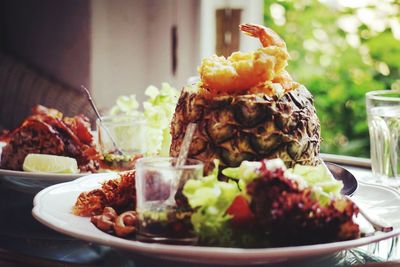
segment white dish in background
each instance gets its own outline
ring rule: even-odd
[[[7,186],[11,187],[16,190],[28,193],[36,193],[45,188],[51,185],[59,183],[71,181],[83,176],[88,175],[88,173],[69,174],[47,173],[39,173],[20,171],[8,170],[4,169],[0,169],[0,177]],[[1,152],[2,148],[7,144],[3,142],[0,142],[0,160],[1,158]]]
[[[89,174],[85,173],[71,174],[60,174],[42,173],[38,173],[0,169],[0,177],[3,181],[8,186],[18,191],[34,194],[47,187],[54,184],[71,181],[75,179]]]
[[[80,193],[100,187],[100,183],[114,177],[116,174],[94,174],[66,183],[54,185],[41,191],[34,199],[33,216],[43,224],[59,232],[87,241],[106,245],[135,253],[139,253],[156,258],[161,258],[187,262],[199,262],[211,264],[225,264],[237,265],[263,263],[282,261],[332,253],[347,249],[364,245],[393,237],[400,234],[400,193],[390,188],[360,183],[358,189],[353,197],[367,208],[374,211],[395,226],[395,230],[388,233],[378,233],[373,236],[347,241],[322,244],[305,246],[274,248],[248,249],[232,248],[185,246],[143,243],[116,237],[100,231],[90,222],[90,218],[76,216],[71,213],[71,209]]]
[[[47,182],[56,182],[58,183],[63,182],[67,182],[83,176],[87,176],[89,174],[87,173],[68,174],[56,173],[40,173],[34,172],[16,171],[10,170],[0,169],[0,176],[4,177],[8,177],[23,178],[27,180],[33,179],[38,181]]]

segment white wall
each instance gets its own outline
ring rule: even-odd
[[[197,67],[200,61],[199,50],[199,21],[199,10],[198,5],[199,1],[193,0],[166,0],[160,1],[154,0],[149,2],[148,24],[149,28],[148,36],[150,53],[149,54],[149,61],[150,65],[149,72],[149,81],[155,84],[159,84],[164,81],[168,81],[173,84],[178,88],[184,86],[189,77],[197,74]],[[171,37],[171,25],[178,25],[178,62],[176,76],[172,76]]]
[[[112,106],[119,95],[128,94],[136,94],[141,101],[145,98],[143,92],[146,87],[151,84],[158,86],[165,81],[170,83],[179,88],[185,85],[187,78],[196,74],[196,67],[199,62],[198,5],[198,0],[166,0],[162,1],[154,0],[92,0],[92,25],[91,81],[93,94],[99,106],[103,109]],[[176,75],[172,75],[171,42],[171,27],[175,22],[178,26],[178,63]]]
[[[147,67],[148,61],[146,56],[147,50],[147,28],[145,24],[147,19],[146,8],[146,0],[137,0],[133,1],[119,0],[93,0],[91,5],[92,7],[92,38],[91,61],[91,88],[97,103],[102,108],[111,106],[115,102],[115,98],[119,95],[124,94],[138,93],[147,83]]]
[[[200,59],[215,53],[215,41],[216,37],[215,26],[215,13],[217,8],[242,8],[242,22],[263,23],[263,0],[129,0],[91,0],[92,19],[91,26],[92,36],[91,69],[91,88],[97,103],[100,107],[105,108],[112,106],[119,95],[136,94],[141,102],[145,97],[143,92],[146,87],[151,84],[158,86],[165,81],[170,83],[179,89],[185,85],[188,78],[197,74],[197,67],[200,63]],[[172,75],[171,40],[171,25],[178,25],[178,63],[176,75]],[[258,40],[241,35],[240,44],[240,49],[245,51],[255,49],[260,46]]]

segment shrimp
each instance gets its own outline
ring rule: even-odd
[[[260,48],[253,52],[235,52],[227,58],[222,56],[218,57],[216,55],[203,59],[199,71],[203,87],[209,90],[211,94],[230,93],[236,93],[246,91],[255,86],[266,81],[270,81],[286,67],[289,56],[287,51],[285,42],[272,30],[263,26],[254,24],[244,24],[240,26],[240,30],[246,34],[259,39],[264,48]]]
[[[290,74],[285,70],[282,71],[282,72],[275,76],[272,82],[275,83],[281,84],[281,85],[286,92],[298,87],[300,84],[294,81],[293,80]]]
[[[299,87],[301,85],[293,80],[290,74],[285,70],[282,71],[282,72],[274,77],[273,80],[264,82],[259,84],[258,85],[251,88],[247,91],[250,94],[257,94],[262,93],[271,96],[275,95],[280,96],[287,92],[295,89]]]
[[[286,49],[286,43],[282,40],[278,34],[271,29],[260,25],[252,24],[241,24],[239,27],[241,31],[245,34],[259,39],[263,46],[263,47],[274,46],[278,46],[283,48]]]

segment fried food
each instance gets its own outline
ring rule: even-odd
[[[101,189],[96,189],[89,192],[84,192],[80,194],[74,206],[72,211],[75,215],[84,216],[100,215],[103,211],[105,207],[111,207],[118,212],[121,212],[129,210],[135,210],[136,204],[135,171],[129,171],[118,174],[120,176],[116,178],[103,183]]]
[[[227,58],[221,56],[219,57],[215,55],[208,58],[203,59],[201,65],[198,70],[202,81],[203,88],[207,90],[213,95],[235,93],[240,93],[267,81],[271,81],[285,69],[289,55],[287,51],[285,42],[272,30],[263,26],[254,24],[245,24],[240,26],[240,29],[246,34],[259,39],[264,47],[258,49],[254,52],[235,52]]]
[[[99,160],[101,156],[97,150],[90,132],[90,126],[88,118],[82,115],[69,118],[63,116],[63,114],[57,110],[44,107],[39,105],[33,108],[32,115],[23,121],[20,127],[9,133],[5,139],[7,143],[2,152],[0,167],[5,169],[16,170],[22,170],[23,161],[28,154],[32,153],[43,154],[47,154],[72,157],[76,159],[81,172],[96,172],[99,168]]]

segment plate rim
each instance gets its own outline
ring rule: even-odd
[[[183,255],[197,258],[204,257],[217,260],[223,258],[228,257],[233,260],[259,261],[265,262],[285,258],[299,258],[307,256],[314,256],[329,253],[333,253],[342,250],[365,245],[376,242],[396,236],[400,234],[400,228],[397,228],[391,232],[387,233],[381,233],[371,236],[352,240],[311,245],[303,246],[280,247],[270,248],[253,248],[249,249],[243,248],[211,247],[174,245],[144,243],[139,241],[125,239],[113,236],[103,232],[95,228],[98,232],[94,234],[92,231],[86,232],[60,226],[47,215],[41,199],[52,191],[67,184],[72,187],[77,186],[81,188],[83,183],[89,180],[100,182],[115,177],[115,173],[102,173],[88,175],[69,182],[53,185],[42,190],[34,197],[32,214],[34,218],[43,224],[52,229],[62,233],[85,241],[98,243],[133,252],[155,256],[159,258],[172,258],[179,261]],[[400,193],[389,187],[358,182],[363,185],[387,189],[396,194],[400,200]],[[90,217],[77,217],[90,223]]]
[[[85,176],[89,176],[88,175],[87,173],[67,174],[54,173],[38,172],[29,172],[21,171],[9,170],[0,168],[0,177],[3,176],[15,177],[19,178],[28,179],[26,180],[32,179],[44,181],[67,181]]]

